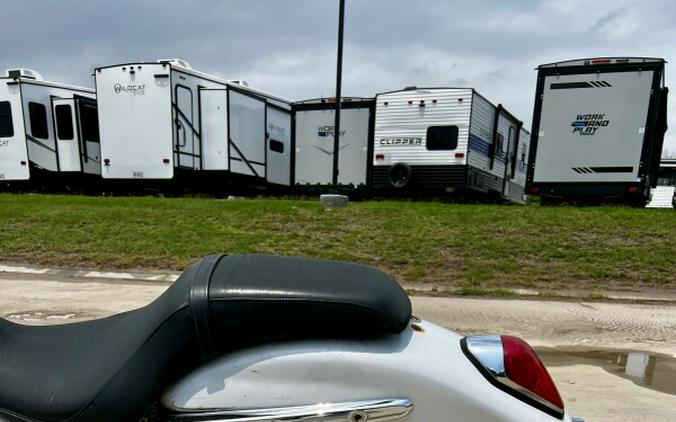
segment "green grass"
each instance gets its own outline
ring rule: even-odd
[[[518,294],[511,290],[504,288],[488,288],[468,286],[461,286],[456,292],[457,295],[462,296],[467,296],[480,297],[485,296],[492,297],[509,298],[513,298],[518,297]]]
[[[317,201],[262,199],[228,201],[204,198],[96,197],[1,194],[0,199],[0,261],[82,267],[182,269],[204,255],[212,253],[271,253],[348,260],[378,266],[406,282],[432,282],[471,288],[535,287],[544,289],[617,287],[632,285],[676,287],[676,214],[671,210],[651,210],[620,207],[559,207],[447,204],[436,202],[376,201],[352,203],[345,210],[323,211]]]

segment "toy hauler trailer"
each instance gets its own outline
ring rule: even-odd
[[[386,189],[417,191],[475,192],[498,196],[512,202],[523,203],[526,199],[524,192],[530,139],[530,135],[522,126],[522,122],[511,114],[501,105],[495,106],[471,88],[422,88],[410,87],[403,90],[376,95],[376,109],[373,163],[373,190]]]
[[[665,60],[650,58],[600,58],[572,60],[538,66],[538,77],[533,120],[533,145],[529,161],[528,192],[539,195],[544,199],[593,200],[621,199],[642,205],[648,200],[650,189],[656,185],[666,124],[667,89],[664,85]]]
[[[6,76],[0,78],[0,180],[5,182],[26,181],[31,179],[31,170],[41,170],[61,174],[100,174],[98,125],[95,93],[92,89],[45,81],[37,72],[26,69],[13,69],[7,71]]]
[[[245,176],[254,184],[279,184],[288,186],[290,178],[290,141],[291,131],[290,102],[283,99],[249,87],[245,82],[226,80],[193,70],[184,60],[172,59],[146,63],[129,63],[95,68],[96,87],[99,94],[99,121],[101,130],[102,176],[107,179],[173,179],[178,172],[200,172],[213,176],[216,171],[230,176],[236,175]],[[223,180],[214,176],[212,181]]]
[[[298,189],[322,190],[332,186],[334,170],[334,129],[336,104],[335,99],[315,99],[302,101],[292,104],[293,130],[292,185]],[[375,102],[373,98],[344,97],[341,103],[341,121],[338,160],[338,188],[366,190],[369,186],[373,140],[373,129],[375,113]]]

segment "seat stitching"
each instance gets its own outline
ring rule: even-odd
[[[202,264],[191,281],[189,294],[191,314],[203,359],[211,357],[214,352],[210,327],[209,306],[209,289],[212,276],[220,260],[227,255],[226,254],[208,256],[202,260]],[[197,292],[196,283],[201,283],[204,289],[202,293]],[[205,269],[208,274],[201,274]]]

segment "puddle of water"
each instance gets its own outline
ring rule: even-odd
[[[594,350],[584,351],[569,351],[543,348],[536,351],[546,367],[568,366],[579,364],[597,366],[614,375],[632,381],[637,385],[667,394],[676,395],[676,359],[670,356],[658,355],[635,351],[623,352]]]

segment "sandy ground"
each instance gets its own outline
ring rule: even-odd
[[[606,351],[642,351],[657,354],[662,362],[673,363],[671,357],[676,356],[676,307],[664,305],[638,305],[614,303],[583,303],[546,301],[414,297],[413,302],[416,315],[451,329],[465,333],[496,333],[518,335],[537,347],[555,348],[556,352],[544,358],[567,403],[569,412],[574,415],[584,417],[589,421],[674,421],[676,416],[676,390],[658,391],[621,376],[606,368],[600,366],[598,359],[570,358],[558,351],[586,351],[600,349]],[[28,324],[51,324],[95,318],[139,307],[151,301],[165,290],[168,284],[156,282],[129,282],[117,280],[88,280],[71,277],[58,277],[46,275],[15,275],[0,272],[0,316]]]
[[[534,346],[568,348],[591,348],[639,350],[676,356],[676,307],[668,305],[642,305],[617,303],[569,302],[518,300],[495,300],[487,299],[414,297],[413,301],[416,312],[422,317],[451,329],[467,334],[478,333],[489,333],[512,334],[522,337]]]

